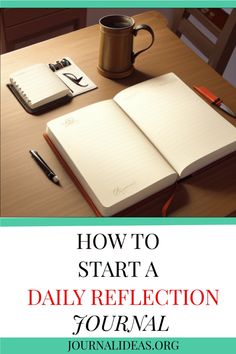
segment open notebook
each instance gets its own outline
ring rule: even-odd
[[[55,119],[47,123],[46,137],[49,142],[58,153],[77,179],[100,214],[107,216],[112,215],[171,185],[176,181],[189,175],[209,164],[231,153],[236,150],[236,129],[224,119],[198,96],[172,72],[125,89],[116,95],[113,99],[99,102]]]

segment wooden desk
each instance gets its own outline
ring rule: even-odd
[[[61,115],[95,102],[113,97],[118,92],[124,88],[149,78],[173,71],[191,87],[195,84],[205,85],[221,97],[236,112],[236,90],[181,42],[166,26],[166,21],[154,11],[135,16],[136,23],[146,23],[152,26],[156,34],[156,41],[152,48],[138,58],[136,64],[136,71],[131,77],[118,81],[109,80],[99,75],[96,68],[98,55],[98,27],[94,26],[80,30],[3,55],[2,60],[2,140],[1,145],[2,149],[1,216],[94,216],[92,211],[78,191],[54,155],[42,136],[48,121]],[[34,63],[46,63],[53,62],[68,55],[75,61],[98,86],[98,89],[75,98],[69,104],[38,117],[29,115],[22,108],[6,86],[11,72]],[[170,209],[170,216],[223,216],[232,214],[236,209],[236,157],[234,156],[198,175],[183,182],[179,188],[173,204]],[[40,170],[27,152],[31,149],[37,149],[52,168],[59,176],[62,183],[61,188],[50,182]],[[159,216],[162,203],[167,197],[169,193],[165,192],[158,199],[139,206],[136,212],[129,216]],[[136,40],[141,48],[148,40],[146,33],[140,34]],[[236,124],[236,120],[223,114],[232,124]]]

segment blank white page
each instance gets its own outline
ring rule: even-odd
[[[169,73],[133,86],[122,91],[116,95],[114,99],[140,128],[179,174],[182,178],[216,160],[236,150],[236,129],[222,117],[208,104],[194,92],[173,73]]]
[[[177,178],[177,174],[136,126],[123,112],[113,100],[108,100],[88,106],[53,120],[47,124],[47,134],[71,168],[90,197],[103,215],[112,215],[155,193],[172,184]]]

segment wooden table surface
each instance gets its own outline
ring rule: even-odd
[[[128,78],[115,81],[107,79],[99,75],[96,68],[98,59],[99,29],[97,25],[77,31],[18,50],[5,54],[1,56],[1,90],[2,94],[1,107],[2,126],[1,124],[1,216],[29,216],[36,217],[59,216],[94,216],[93,212],[87,204],[43,138],[43,133],[48,121],[66,113],[101,100],[112,98],[115,94],[124,88],[150,78],[169,72],[174,72],[191,87],[198,84],[206,86],[216,94],[223,98],[225,103],[230,106],[232,110],[236,111],[236,90],[210,67],[199,58],[188,48],[168,29],[166,20],[154,10],[133,17],[137,23],[147,23],[154,29],[156,36],[155,42],[151,49],[138,57],[135,64],[136,70],[134,74]],[[98,89],[77,97],[68,104],[40,116],[33,116],[25,112],[6,86],[11,72],[36,63],[48,63],[53,62],[68,55],[98,86]],[[220,216],[233,215],[236,209],[236,156],[234,155],[208,170],[186,180],[180,184],[169,213],[170,216]],[[162,193],[159,197],[140,204],[136,209],[122,214],[126,216],[160,216],[161,206],[171,192],[167,191]],[[29,153],[30,148],[38,151],[60,178],[62,186],[58,187],[48,180],[35,163]],[[150,38],[144,31],[135,40],[137,50],[145,46]],[[236,126],[236,120],[222,113],[223,117]]]

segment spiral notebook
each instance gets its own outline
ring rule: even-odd
[[[32,114],[39,114],[69,102],[73,97],[96,88],[97,87],[88,77],[70,58],[66,57],[54,64],[36,64],[18,71],[10,75],[10,83],[7,85],[18,100],[27,111]]]

